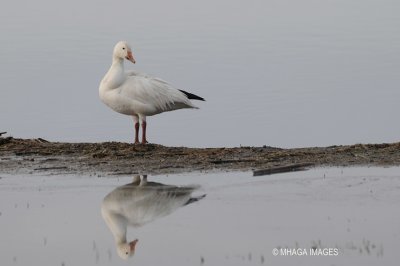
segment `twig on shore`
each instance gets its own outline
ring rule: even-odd
[[[59,170],[68,169],[68,167],[64,166],[56,166],[52,167],[44,167],[34,168],[35,171],[42,171],[55,170]]]
[[[309,166],[310,167],[315,165],[312,163],[302,163],[298,164],[293,164],[284,166],[274,167],[264,169],[254,170],[253,172],[253,176],[272,175],[270,174],[282,173],[286,172],[299,171],[308,170]]]

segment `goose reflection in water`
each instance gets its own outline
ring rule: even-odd
[[[101,210],[102,215],[107,225],[114,236],[118,255],[122,258],[126,259],[134,255],[136,246],[138,239],[128,242],[126,238],[127,230],[127,226],[138,227],[169,214],[181,207],[197,201],[205,197],[205,194],[197,197],[192,196],[192,192],[200,188],[200,186],[184,186],[180,187],[147,181],[147,176],[138,176],[133,177],[133,182],[123,186],[118,187],[109,193],[104,199],[102,203]]]

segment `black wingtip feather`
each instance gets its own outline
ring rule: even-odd
[[[201,97],[191,93],[187,92],[183,90],[179,90],[183,93],[189,98],[187,99],[196,100],[205,101],[205,99]]]

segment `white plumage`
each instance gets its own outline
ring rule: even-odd
[[[146,116],[150,116],[169,111],[185,108],[197,108],[189,99],[205,100],[198,96],[185,91],[176,89],[166,82],[158,78],[153,77],[134,71],[124,71],[124,58],[135,63],[131,49],[127,43],[120,41],[114,48],[112,65],[102,80],[99,89],[100,99],[110,108],[119,113],[132,116],[135,123],[135,143],[139,142],[138,137],[139,123],[141,123],[143,132],[142,139],[142,143],[146,143]]]

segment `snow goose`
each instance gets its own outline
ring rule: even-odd
[[[127,226],[138,227],[142,226],[154,220],[167,215],[175,211],[181,207],[197,201],[205,197],[205,195],[195,197],[191,194],[196,190],[200,188],[199,186],[184,186],[180,187],[153,182],[147,182],[147,177],[135,176],[132,183],[118,187],[109,193],[104,199],[102,203],[101,210],[102,216],[114,237],[118,254],[121,258],[126,259],[134,255],[136,245],[138,241],[137,239],[128,242],[126,237],[127,231]]]
[[[115,111],[119,113],[132,116],[134,121],[135,133],[135,144],[139,144],[139,126],[141,123],[142,129],[142,137],[141,144],[147,143],[146,134],[146,117],[169,111],[185,108],[192,108],[199,109],[189,100],[199,100],[204,101],[203,98],[188,92],[174,88],[169,84],[161,79],[149,76],[138,72],[132,71],[125,72],[124,67],[124,59],[128,60],[135,63],[131,48],[128,43],[124,41],[120,41],[115,45],[113,53],[112,65],[100,83],[99,91],[99,95],[102,102]]]

